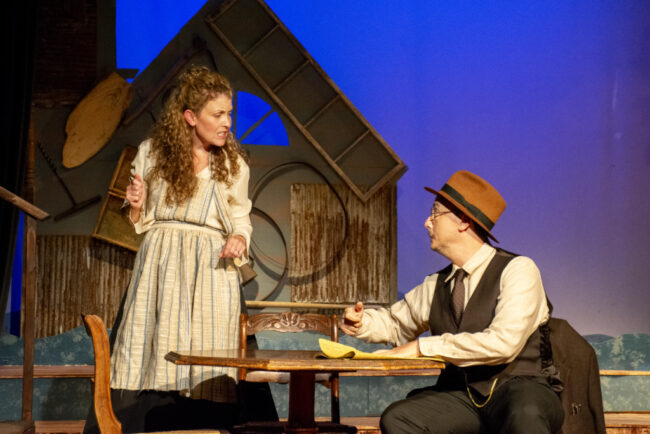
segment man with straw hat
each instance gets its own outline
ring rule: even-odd
[[[505,201],[494,187],[477,175],[467,171],[460,171],[453,174],[440,190],[424,187],[436,196],[432,209],[424,224],[431,241],[431,248],[451,261],[449,266],[431,275],[389,308],[364,310],[361,302],[345,309],[340,328],[346,333],[369,342],[393,344],[393,350],[381,350],[391,355],[442,357],[447,363],[435,386],[412,391],[407,398],[390,405],[381,416],[381,432],[414,434],[420,432],[453,433],[553,433],[560,429],[564,417],[560,397],[550,386],[546,374],[549,370],[547,322],[551,315],[538,268],[532,260],[491,246],[489,240],[497,241],[492,232],[494,225],[506,207]],[[429,329],[430,336],[418,337]]]

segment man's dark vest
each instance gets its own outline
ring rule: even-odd
[[[498,249],[470,298],[463,313],[460,324],[456,324],[452,313],[451,280],[445,282],[452,269],[452,264],[439,272],[430,313],[429,322],[432,336],[448,333],[456,334],[464,332],[473,333],[480,332],[489,327],[495,315],[495,310],[500,292],[500,277],[506,265],[517,255]],[[495,378],[498,378],[496,388],[510,378],[516,376],[541,376],[540,331],[536,330],[530,337],[517,358],[511,363],[492,366],[484,365],[462,368],[449,364],[440,375],[437,385],[446,389],[464,390],[467,384],[485,396],[489,394]]]

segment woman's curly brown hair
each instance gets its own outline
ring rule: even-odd
[[[177,87],[173,90],[164,107],[161,118],[153,128],[150,156],[154,159],[153,169],[146,175],[147,183],[160,179],[166,181],[168,185],[166,199],[168,205],[183,203],[195,193],[197,186],[197,179],[194,172],[193,159],[192,127],[186,121],[183,114],[188,109],[198,114],[211,99],[224,94],[232,98],[232,89],[227,79],[218,73],[201,66],[194,66],[180,76]],[[232,132],[229,132],[224,147],[211,146],[211,157],[210,167],[212,178],[228,185],[232,184],[232,178],[238,174],[240,169],[238,155],[246,161],[246,155],[234,138]],[[228,158],[229,167],[225,164]]]

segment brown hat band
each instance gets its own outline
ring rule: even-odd
[[[464,206],[468,211],[488,229],[488,231],[492,229],[495,223],[490,220],[482,211],[470,203],[466,201],[464,197],[457,191],[447,184],[446,184],[439,190],[448,194],[452,198],[457,201],[460,205]]]

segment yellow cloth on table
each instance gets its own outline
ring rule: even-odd
[[[326,358],[337,358],[360,359],[424,359],[442,362],[444,362],[444,360],[438,357],[430,357],[426,356],[414,357],[398,356],[364,352],[353,347],[321,338],[319,341],[321,351]]]

